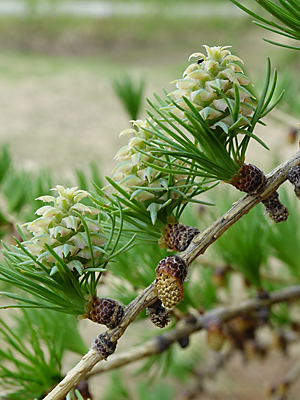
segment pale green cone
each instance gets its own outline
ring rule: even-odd
[[[158,138],[153,134],[148,132],[144,129],[150,129],[153,122],[150,117],[144,121],[140,120],[132,121],[136,129],[127,129],[121,132],[120,136],[129,136],[128,145],[122,147],[116,154],[115,159],[121,162],[113,169],[113,180],[121,186],[124,190],[135,198],[140,201],[151,201],[152,202],[156,200],[161,204],[168,200],[180,197],[179,189],[168,189],[168,197],[166,196],[167,187],[174,187],[184,183],[181,175],[174,174],[170,183],[168,174],[158,171],[153,168],[147,166],[144,162],[149,162],[162,167],[166,164],[165,156],[161,156],[161,162],[153,158],[150,153],[150,149],[146,141],[150,142]],[[140,150],[147,154],[144,154],[138,151]],[[178,160],[178,167],[181,164]]]
[[[88,242],[88,238],[81,219],[78,215],[78,213],[83,217],[88,229],[93,251],[93,256],[96,260],[102,253],[98,247],[104,244],[105,240],[103,235],[101,226],[97,220],[91,219],[86,215],[96,215],[100,211],[94,207],[85,205],[79,202],[84,198],[90,195],[87,191],[80,190],[76,187],[70,188],[64,188],[63,186],[57,185],[53,190],[58,191],[58,197],[50,196],[42,196],[36,199],[48,203],[54,203],[40,208],[35,213],[41,217],[29,223],[25,224],[29,232],[33,235],[31,239],[23,244],[30,253],[46,263],[55,273],[55,257],[50,253],[45,244],[49,245],[55,252],[68,266],[72,270],[75,268],[79,273],[85,268],[92,266],[91,259],[91,253]]]
[[[232,119],[228,112],[228,105],[216,88],[223,92],[234,108],[235,98],[234,83],[238,88],[240,101],[239,114],[241,118],[240,127],[249,124],[248,116],[252,113],[251,102],[252,96],[248,89],[250,82],[237,62],[243,63],[241,59],[233,54],[227,49],[231,46],[222,47],[218,46],[211,47],[204,45],[207,55],[200,53],[193,53],[189,58],[198,58],[198,62],[193,63],[187,67],[183,74],[183,78],[178,79],[172,82],[176,84],[177,89],[167,95],[184,109],[188,108],[187,104],[184,102],[183,97],[188,98],[200,113],[204,120],[213,128],[217,126],[222,126],[223,122],[229,128],[232,124]],[[167,108],[181,118],[184,118],[184,113],[172,104]]]

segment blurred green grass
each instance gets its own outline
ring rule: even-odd
[[[189,18],[185,16],[172,17],[160,12],[158,7],[155,15],[97,18],[58,15],[32,14],[20,16],[0,16],[0,143],[9,143],[13,160],[29,169],[47,168],[68,176],[77,167],[89,168],[90,161],[97,162],[104,174],[109,174],[114,165],[113,155],[124,144],[118,137],[120,131],[130,126],[127,117],[113,92],[111,81],[127,73],[137,79],[142,77],[146,79],[145,95],[151,99],[153,91],[161,94],[161,88],[172,89],[170,82],[179,77],[188,64],[187,58],[192,52],[203,51],[202,45],[232,45],[232,52],[244,59],[246,72],[254,82],[261,72],[264,76],[266,56],[271,56],[273,67],[279,67],[279,80],[281,70],[285,70],[288,62],[289,68],[299,69],[299,55],[270,45],[262,41],[263,32],[252,24],[250,17],[221,17]],[[184,3],[187,8],[200,1],[190,0]],[[221,0],[217,3],[232,5],[228,0]],[[171,4],[169,0],[162,3],[165,9]],[[143,110],[139,118],[147,117]],[[24,0],[35,4],[36,0]],[[210,5],[216,7],[216,0]]]

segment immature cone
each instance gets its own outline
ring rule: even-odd
[[[117,342],[113,342],[107,337],[106,333],[102,333],[104,334],[97,335],[99,336],[93,340],[91,345],[91,349],[92,348],[98,352],[102,359],[106,360],[108,356],[109,356],[114,353],[116,348]]]
[[[134,198],[147,204],[156,202],[158,209],[169,199],[176,199],[180,197],[180,193],[183,189],[179,187],[185,181],[183,176],[176,174],[171,176],[167,173],[161,172],[146,165],[145,162],[149,162],[162,167],[166,164],[166,160],[165,156],[155,155],[162,160],[153,158],[149,150],[150,148],[146,141],[150,143],[157,138],[154,134],[147,131],[153,123],[150,117],[144,121],[140,120],[133,121],[134,129],[127,129],[121,132],[119,136],[128,136],[128,144],[122,147],[114,157],[120,163],[113,169],[113,180],[124,190]],[[165,182],[171,180],[168,185],[171,189],[165,187]],[[178,161],[178,167],[183,163]],[[147,154],[139,152],[142,151]]]
[[[262,189],[266,182],[266,178],[264,172],[254,165],[250,164],[243,164],[237,174],[232,177],[228,183],[234,186],[239,190],[249,194],[255,194]]]
[[[290,182],[294,185],[294,191],[297,197],[300,199],[300,166],[295,166],[291,167],[288,173],[288,178]]]
[[[266,199],[262,201],[265,207],[265,214],[268,213],[270,218],[276,223],[283,222],[287,220],[289,213],[288,209],[281,202],[279,198],[279,195],[277,191],[276,191]]]
[[[116,327],[119,323],[124,313],[123,307],[116,301],[111,299],[105,298],[101,298],[94,296],[88,304],[86,318],[87,318],[96,323],[106,325],[110,329]]]
[[[168,310],[163,306],[160,300],[158,300],[153,304],[151,305],[146,308],[146,313],[149,317],[152,323],[158,327],[163,328],[169,324],[170,320],[170,314]]]
[[[228,110],[228,102],[234,105],[235,101],[235,95],[234,84],[237,88],[239,93],[239,126],[243,126],[249,124],[248,116],[253,113],[250,103],[253,97],[247,88],[250,84],[249,79],[243,74],[243,70],[236,62],[243,63],[241,59],[233,54],[227,49],[231,46],[215,46],[211,47],[204,45],[207,54],[197,53],[192,54],[189,58],[198,58],[198,60],[187,67],[183,74],[183,78],[177,80],[171,83],[176,83],[177,89],[168,95],[179,105],[183,108],[188,108],[183,98],[187,98],[199,112],[204,120],[209,124],[212,129],[219,127],[230,127],[233,122]],[[184,113],[172,104],[168,108],[180,118],[184,118]]]
[[[205,324],[205,328],[207,331],[207,343],[210,348],[215,351],[220,351],[226,339],[225,335],[222,331],[222,326],[221,321],[217,318],[212,318]]]
[[[159,239],[159,244],[161,248],[167,248],[172,251],[181,252],[185,250],[189,245],[194,237],[201,232],[196,228],[185,225],[178,222],[170,222],[164,226],[162,230],[163,236]]]
[[[98,248],[105,243],[101,226],[98,221],[87,217],[87,215],[97,215],[100,211],[92,206],[87,206],[79,202],[90,195],[89,193],[76,187],[68,188],[58,185],[53,190],[59,192],[57,197],[46,195],[36,199],[48,203],[53,203],[53,205],[47,205],[40,208],[35,213],[41,217],[29,223],[25,224],[33,236],[30,240],[22,243],[32,256],[39,256],[40,261],[44,260],[53,267],[56,261],[45,245],[49,245],[54,251],[68,266],[71,270],[76,269],[80,274],[84,268],[92,267],[92,256],[85,227],[79,215],[83,218],[88,229],[92,247],[93,256],[95,260],[103,254]]]
[[[182,300],[184,296],[184,292],[183,283],[186,277],[187,273],[187,267],[183,260],[177,254],[172,256],[168,256],[161,260],[158,265],[156,269],[156,273],[155,290],[158,297],[162,303],[165,308],[170,309],[178,304]]]

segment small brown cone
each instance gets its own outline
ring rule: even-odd
[[[184,225],[178,222],[174,223],[171,222],[163,227],[162,231],[163,235],[159,241],[160,248],[167,248],[172,251],[181,252],[185,250],[189,245],[194,237],[200,233],[200,232],[197,228]]]
[[[187,267],[183,260],[177,254],[172,256],[168,256],[161,260],[158,265],[156,269],[156,273],[155,290],[158,297],[162,303],[165,308],[170,309],[177,305],[184,297],[184,292],[183,283],[186,277],[187,273]]]
[[[98,352],[102,359],[106,360],[108,356],[109,356],[114,353],[117,345],[117,342],[112,342],[109,338],[106,333],[102,333],[104,334],[97,335],[99,336],[93,340],[91,346],[94,350]]]
[[[276,191],[266,199],[262,201],[262,202],[265,207],[265,213],[269,214],[269,216],[275,223],[284,222],[287,220],[289,213],[288,209],[281,202],[279,198],[279,195],[277,191]]]
[[[258,191],[262,189],[266,182],[266,178],[264,172],[254,165],[250,164],[243,164],[237,174],[232,177],[228,183],[234,186],[239,190],[246,193],[250,194],[254,194],[258,192]]]
[[[217,318],[212,318],[205,324],[205,328],[207,331],[207,343],[210,348],[215,351],[219,351],[222,347],[226,339],[226,338],[222,330],[222,326],[221,321]]]
[[[96,323],[105,325],[110,329],[116,327],[119,323],[122,317],[124,312],[123,308],[120,303],[114,300],[106,298],[100,298],[94,295],[93,297],[87,306],[87,313],[85,317]]]
[[[297,197],[300,199],[300,166],[294,166],[292,167],[291,167],[288,173],[288,179],[294,186],[294,191]]]
[[[146,312],[150,319],[153,324],[160,328],[163,328],[169,324],[170,320],[170,314],[168,310],[163,306],[160,300],[157,300],[155,303],[147,307]]]

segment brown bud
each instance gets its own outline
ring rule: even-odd
[[[294,166],[292,167],[291,167],[288,173],[288,179],[294,186],[294,191],[297,197],[300,199],[300,166]]]
[[[116,348],[117,342],[112,342],[109,338],[106,333],[102,333],[104,334],[97,335],[99,336],[93,340],[91,345],[91,349],[92,348],[98,352],[102,359],[106,360],[108,356],[109,356],[114,353]]]
[[[87,307],[87,318],[91,320],[96,323],[102,324],[106,326],[110,329],[116,327],[119,323],[123,315],[124,311],[122,306],[116,301],[111,299],[105,298],[101,298],[94,296],[88,304]]]
[[[232,177],[228,183],[232,184],[234,186],[239,190],[245,192],[249,194],[254,194],[258,192],[262,189],[266,182],[266,178],[264,172],[254,165],[250,164],[243,164],[237,174]]]
[[[163,227],[162,232],[163,236],[159,239],[159,244],[161,248],[167,248],[172,251],[181,252],[185,250],[189,245],[194,237],[201,232],[196,228],[181,224],[180,222],[174,223],[171,222]]]
[[[155,290],[158,297],[162,301],[163,306],[169,309],[175,306],[182,300],[184,296],[184,292],[183,283],[186,277],[187,273],[187,268],[185,263],[182,258],[176,255],[166,257],[160,261],[156,269],[156,273]]]
[[[157,300],[155,303],[147,307],[146,312],[150,319],[153,324],[160,328],[165,328],[163,327],[167,326],[170,321],[170,314],[168,310],[163,306],[160,300]]]
[[[276,191],[266,199],[262,201],[262,202],[265,207],[265,213],[268,213],[270,218],[276,223],[283,222],[287,220],[289,213],[288,209],[282,204],[279,198],[279,195],[277,191]]]

